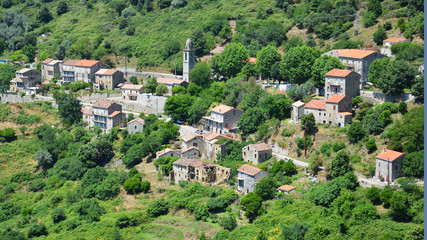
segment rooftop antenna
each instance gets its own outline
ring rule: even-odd
[[[358,36],[358,23],[359,13],[357,12],[355,13],[354,26],[354,36]]]

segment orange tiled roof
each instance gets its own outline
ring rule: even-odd
[[[403,153],[391,150],[386,149],[378,155],[376,157],[384,160],[393,161],[405,154]]]
[[[84,115],[92,115],[93,111],[92,108],[88,107],[84,107],[81,111],[83,114]]]
[[[352,49],[348,49],[350,50],[340,52],[339,55],[339,57],[344,57],[351,58],[362,59],[376,52],[377,51],[368,50]]]
[[[336,69],[334,69],[329,72],[325,74],[325,76],[329,76],[344,77],[348,76],[348,75],[353,72],[350,70]]]
[[[159,77],[158,79],[157,77],[157,81],[159,84],[163,84],[170,85],[177,84],[179,85],[184,82],[184,80],[172,79],[167,78],[163,78]]]
[[[182,140],[185,142],[187,142],[197,137],[201,137],[201,135],[193,133],[194,132],[190,132],[187,134],[182,136]]]
[[[286,191],[288,191],[288,192],[297,188],[294,187],[289,185],[282,185],[284,186],[280,186],[278,189]]]
[[[109,108],[114,102],[113,102],[109,100],[104,99],[100,100],[94,104],[92,105],[95,107],[105,108]]]
[[[94,74],[99,75],[112,75],[118,71],[117,69],[101,69],[99,70]]]
[[[222,136],[219,134],[214,132],[211,132],[207,133],[203,133],[202,136],[209,141],[211,141],[218,138],[218,139]]]
[[[213,111],[219,113],[221,113],[222,114],[234,109],[235,109],[239,111],[240,111],[244,112],[242,110],[232,107],[222,104],[221,104],[216,107],[212,109],[211,108],[211,112]]]
[[[245,173],[249,175],[254,176],[260,172],[264,170],[248,165],[249,164],[245,164],[236,171],[240,172]]]
[[[79,61],[80,63],[80,60],[76,60],[70,59],[66,61],[62,64],[64,65],[75,66]]]
[[[145,125],[145,123],[144,119],[142,119],[138,117],[132,120],[127,123],[128,124],[135,122],[137,122],[143,125]]]
[[[123,89],[138,90],[139,90],[145,86],[141,85],[127,84],[126,84],[123,85],[119,88]]]
[[[20,74],[25,73],[32,70],[33,69],[28,68],[24,68],[18,71],[15,72],[18,73],[22,73]]]
[[[345,95],[341,95],[335,94],[333,95],[325,101],[327,102],[338,103],[340,102],[345,98],[347,97]]]
[[[121,113],[121,111],[115,111],[111,114],[107,116],[109,117],[112,118],[110,117],[115,117],[117,115]]]
[[[298,101],[293,103],[292,106],[296,107],[300,107],[305,105],[306,104],[301,101],[299,99]]]
[[[54,60],[53,58],[48,58],[43,61],[42,60],[42,64],[47,64]]]
[[[166,149],[156,152],[156,155],[162,155],[167,153],[170,152],[177,153],[175,154],[181,155],[179,152],[175,151],[170,148],[166,148]]]
[[[383,42],[387,42],[396,43],[408,41],[410,39],[395,37],[391,37],[393,38],[389,38],[383,41]]]
[[[338,112],[338,114],[345,115],[352,115],[352,113],[348,112]]]
[[[182,150],[181,153],[185,153],[186,152],[194,149],[198,151],[200,154],[200,149],[193,146],[190,147],[190,148]]]
[[[326,109],[326,102],[323,100],[311,100],[310,102],[305,105],[305,108],[322,109]]]
[[[76,64],[75,65],[75,66],[86,67],[91,67],[98,63],[100,61],[94,60],[81,60]]]

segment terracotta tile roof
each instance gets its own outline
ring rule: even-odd
[[[252,147],[254,148],[258,151],[264,151],[271,150],[270,146],[265,143],[260,143],[256,144],[253,144],[247,145]]]
[[[245,164],[236,171],[241,172],[249,175],[254,176],[260,172],[264,170],[248,165],[249,164]]]
[[[343,99],[347,97],[348,98],[347,96],[343,95],[333,94],[335,95],[333,95],[325,101],[327,102],[338,103],[342,101]]]
[[[403,153],[391,150],[386,149],[378,155],[375,157],[377,158],[385,160],[391,161],[391,162],[395,160],[405,154]]]
[[[345,115],[352,115],[352,113],[348,112],[338,112],[338,114]]]
[[[139,90],[145,86],[143,85],[139,85],[129,84],[125,84],[120,87],[121,89],[134,90]]]
[[[24,68],[18,71],[15,72],[18,73],[22,74],[32,70],[33,69],[28,68]]]
[[[219,139],[221,136],[220,134],[213,132],[209,132],[207,133],[203,133],[202,135],[206,140],[211,141],[215,139]]]
[[[288,192],[292,190],[295,190],[296,188],[292,186],[288,185],[282,185],[284,186],[280,186],[278,189],[286,191],[288,191]]]
[[[176,154],[180,155],[182,154],[178,151],[176,151],[170,148],[166,148],[166,149],[156,152],[156,156],[160,156],[170,152],[176,153]]]
[[[100,100],[92,105],[95,107],[106,108],[109,108],[114,102],[109,100],[103,99],[101,100]]]
[[[197,137],[201,137],[201,135],[191,132],[190,132],[187,134],[182,136],[182,140],[185,142],[187,142]]]
[[[325,76],[329,76],[344,77],[348,76],[349,74],[353,72],[354,71],[349,70],[335,69],[334,69],[329,72],[325,74]]]
[[[323,100],[312,100],[304,106],[306,107],[304,108],[320,109],[326,109],[326,102]]]
[[[100,61],[94,60],[88,60],[84,59],[86,60],[81,60],[76,64],[75,65],[75,66],[84,67],[91,67],[98,63]]]
[[[93,109],[90,107],[85,107],[80,111],[84,114],[82,115],[92,115],[93,113]]]
[[[387,42],[396,43],[409,41],[409,39],[396,37],[391,37],[393,38],[389,38],[385,40],[383,40],[383,42]]]
[[[53,58],[48,58],[43,61],[42,60],[42,64],[47,64],[54,60]]]
[[[185,80],[171,79],[167,78],[163,78],[159,77],[161,78],[157,78],[157,82],[160,84],[171,85],[177,84],[178,85],[182,84],[184,81]]]
[[[340,52],[339,55],[339,57],[344,57],[351,58],[362,59],[376,52],[377,51],[368,50],[352,49],[348,49],[350,50]]]
[[[243,112],[242,110],[232,107],[222,104],[221,104],[216,107],[212,109],[211,110],[211,111],[223,114],[234,109],[239,110],[237,111],[241,111]]]
[[[299,99],[298,101],[293,103],[292,106],[296,107],[300,107],[305,105],[306,104],[301,101]]]
[[[184,153],[194,149],[198,151],[200,154],[200,149],[197,148],[193,146],[191,146],[191,147],[181,151],[181,153]]]
[[[80,63],[80,60],[76,60],[70,59],[66,61],[62,64],[64,65],[75,66],[79,61]]]
[[[121,113],[121,111],[115,111],[109,115],[107,116],[111,118],[112,117],[114,117]]]
[[[128,122],[127,124],[130,124],[134,122],[137,122],[143,125],[145,125],[145,123],[144,119],[142,119],[138,117],[139,118],[136,118]]]
[[[117,69],[101,69],[99,70],[94,74],[99,75],[112,75],[118,71]]]
[[[217,166],[213,164],[212,164],[202,161],[194,159],[182,158],[180,158],[180,159],[174,162],[173,165],[185,166],[200,167],[204,167]]]

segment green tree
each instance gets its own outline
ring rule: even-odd
[[[151,187],[151,182],[147,181],[143,181],[141,184],[141,188],[142,192],[147,193],[150,191]]]
[[[36,53],[37,48],[35,46],[31,45],[25,45],[22,49],[23,54],[27,57],[26,60],[26,62],[30,63],[34,62],[34,58]]]
[[[157,95],[162,96],[167,93],[169,92],[169,91],[166,85],[164,84],[160,84],[156,87],[156,91],[155,91]]]
[[[331,165],[330,174],[332,178],[336,178],[342,176],[343,176],[348,173],[353,171],[352,167],[349,163],[349,157],[348,153],[344,150],[340,150],[334,157],[332,160]]]
[[[376,147],[375,139],[372,138],[370,139],[366,142],[366,147],[368,151],[368,153],[371,153],[375,151],[376,149],[377,151],[377,145]]]
[[[167,99],[164,107],[165,113],[166,114],[177,120],[186,121],[189,119],[189,110],[192,105],[194,101],[194,97],[192,97],[188,94],[180,94],[182,95],[177,95],[171,96]]]
[[[56,11],[58,16],[62,15],[63,14],[68,12],[69,11],[68,6],[66,1],[60,1],[57,6]]]
[[[406,221],[410,220],[409,210],[410,208],[410,203],[409,205],[407,194],[403,192],[397,192],[393,194],[393,196],[390,201],[390,215],[394,221]]]
[[[271,199],[276,191],[276,181],[274,178],[270,177],[264,177],[257,183],[256,184],[254,189],[254,193],[258,194],[263,200]]]
[[[7,48],[7,46],[5,42],[1,37],[0,39],[0,55],[3,55],[3,53]]]
[[[126,166],[127,168],[131,168],[142,161],[142,152],[141,145],[137,144],[138,145],[134,145],[131,147],[129,149],[126,153],[126,154],[123,158],[123,162]]]
[[[318,87],[324,87],[325,75],[325,74],[334,69],[344,69],[345,67],[338,59],[327,55],[324,55],[314,61],[311,71],[311,79],[315,84]]]
[[[205,221],[209,217],[209,213],[207,207],[204,205],[197,205],[194,211],[194,216],[197,221],[201,221],[199,220]]]
[[[373,12],[375,15],[375,17],[377,17],[381,16],[382,12],[382,8],[381,4],[379,0],[370,0],[367,7],[369,12]]]
[[[45,225],[41,223],[40,224],[36,223],[35,223],[31,225],[28,231],[28,238],[38,237],[44,235],[48,235],[48,233],[47,229]]]
[[[415,81],[414,81],[417,74],[417,69],[411,64],[405,61],[401,60],[395,60],[384,68],[382,81],[378,84],[384,94],[391,96],[397,96],[403,93],[405,88],[410,88]]]
[[[76,204],[75,207],[74,211],[83,219],[90,223],[93,222],[97,222],[99,221],[101,216],[105,213],[105,211],[104,207],[100,206],[98,200],[94,198],[88,198],[90,199],[85,199],[82,201]]]
[[[424,74],[421,75],[417,77],[414,85],[412,85],[411,92],[411,94],[415,96],[415,102],[420,103],[424,102]]]
[[[134,177],[126,180],[123,185],[124,189],[128,192],[126,193],[137,193],[141,191],[142,189],[141,180],[138,178]]]
[[[382,45],[384,40],[387,39],[387,34],[383,27],[379,27],[377,31],[375,32],[373,36],[373,40],[378,46]]]
[[[54,223],[58,223],[66,219],[66,215],[64,209],[60,207],[56,208],[52,211],[51,216]]]
[[[235,218],[232,214],[228,213],[225,217],[224,215],[219,222],[219,225],[225,229],[231,231],[232,231],[237,227],[237,223]]]
[[[180,43],[176,40],[171,40],[167,42],[166,43],[163,48],[161,52],[161,54],[164,60],[165,60],[171,56],[179,52],[181,49],[182,48]]]
[[[244,214],[251,222],[259,215],[262,205],[262,198],[258,195],[255,193],[248,193],[248,194],[244,196],[241,200],[239,204],[243,206],[245,209],[245,214]]]
[[[413,177],[420,178],[424,176],[424,150],[416,152],[412,152],[406,155],[403,161],[403,172],[405,176],[409,177]]]
[[[71,92],[67,94],[62,92],[57,92],[55,93],[54,94],[54,98],[57,103],[59,106],[58,111],[59,109],[59,114],[61,119],[65,125],[72,125],[81,122],[82,118],[82,114],[81,110],[82,106],[80,102],[75,95]]]
[[[240,72],[249,56],[248,55],[246,48],[240,43],[234,43],[227,45],[224,50],[220,56],[218,64],[219,66],[219,70],[220,74],[226,77],[231,77],[235,76]]]
[[[219,32],[218,36],[219,36],[224,39],[226,39],[233,35],[231,28],[229,24],[225,24],[221,31]]]
[[[53,17],[49,10],[45,5],[44,7],[42,7],[39,11],[37,15],[37,19],[39,22],[48,23],[53,19]]]
[[[203,88],[208,88],[211,82],[211,76],[212,72],[208,64],[204,62],[203,62],[196,64],[194,68],[190,71],[190,78],[191,82],[192,82]]]
[[[176,86],[172,88],[172,94],[175,95],[180,94],[184,94],[188,91],[182,86]]]
[[[51,154],[46,150],[40,150],[34,155],[34,159],[38,161],[38,165],[42,167],[45,171],[46,170],[53,166],[54,161]]]
[[[154,202],[149,204],[148,208],[147,209],[148,214],[152,217],[156,217],[167,214],[169,209],[169,205],[167,201],[163,199],[159,199]]]
[[[240,116],[239,120],[237,124],[239,128],[243,133],[248,134],[256,132],[259,125],[260,125],[265,121],[265,117],[260,107],[254,107],[250,108]]]
[[[381,190],[380,189],[375,187],[370,187],[372,188],[368,188],[365,195],[367,199],[371,201],[373,204],[377,205],[381,203],[381,199],[380,198],[381,194]]]
[[[271,77],[272,67],[275,63],[280,62],[281,58],[280,54],[275,47],[274,47],[270,45],[269,46],[262,48],[257,54],[256,69],[263,79],[266,79]]]
[[[377,21],[377,17],[376,17],[375,13],[371,12],[372,11],[368,11],[364,13],[363,20],[363,24],[365,28],[367,28],[375,25]]]
[[[374,84],[374,86],[379,87],[383,77],[383,72],[386,66],[388,66],[390,63],[390,59],[388,58],[384,58],[382,59],[378,59],[374,60],[370,66],[368,74],[368,78],[370,82]]]
[[[367,135],[367,131],[366,130],[363,126],[361,122],[353,122],[350,126],[347,132],[347,136],[350,142],[352,143],[356,143],[360,141]]]
[[[290,80],[291,83],[298,84],[302,84],[306,82],[311,76],[312,71],[312,67],[316,59],[320,56],[320,52],[317,49],[306,46],[296,47],[291,49],[285,54],[281,63],[281,74],[287,78],[286,80]]]
[[[145,91],[146,93],[150,93],[154,94],[156,89],[158,85],[156,78],[152,77],[154,78],[150,78],[146,80]]]

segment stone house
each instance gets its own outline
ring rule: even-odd
[[[289,194],[295,192],[295,190],[296,188],[292,186],[288,185],[282,185],[284,186],[280,186],[277,190],[277,192],[282,193]]]
[[[185,88],[187,88],[189,83],[187,81],[175,79],[165,78],[160,77],[158,78],[157,79],[157,83],[160,84],[165,84],[167,87],[169,91],[169,94],[173,93],[172,92],[172,88],[176,86],[181,86]]]
[[[352,101],[349,97],[342,95],[333,95],[325,101],[323,100],[312,100],[306,104],[304,108],[305,114],[313,113],[317,124],[328,124],[333,126],[337,126],[344,127],[352,121]]]
[[[41,76],[40,72],[32,69],[26,68],[20,70],[15,72],[15,78],[10,81],[11,85],[10,86],[10,91],[15,92],[24,92],[27,94],[36,94],[38,89],[37,85],[41,85]]]
[[[345,66],[347,70],[351,70],[356,72],[361,75],[361,88],[368,80],[368,76],[369,68],[373,61],[377,59],[382,59],[386,56],[376,51],[368,50],[352,49],[347,50],[338,53],[338,58]]]
[[[242,148],[242,154],[244,161],[250,162],[257,165],[261,163],[266,161],[272,157],[272,148],[265,143],[260,143],[256,144],[250,144]]]
[[[138,95],[144,93],[145,87],[142,85],[124,84],[124,85],[120,87],[122,95],[122,98],[125,100],[134,100],[136,101],[138,97]]]
[[[125,81],[124,76],[122,72],[116,69],[106,69],[102,68],[95,73],[95,77],[94,88],[96,88],[99,90],[106,89],[113,90],[120,83],[126,82]]]
[[[87,124],[88,127],[92,127],[93,121],[93,109],[90,107],[84,107],[81,111],[83,115],[83,122]]]
[[[165,149],[157,152],[156,153],[156,159],[163,157],[169,157],[167,156],[176,157],[181,157],[181,152],[179,150],[175,150],[168,148]]]
[[[61,73],[62,81],[64,83],[71,83],[76,81],[75,72],[75,67],[78,62],[80,62],[80,60],[66,60],[64,63],[63,61]]]
[[[265,171],[247,164],[245,164],[237,170],[238,172],[238,178],[237,176],[238,184],[238,191],[243,194],[246,194],[254,191],[255,184],[262,178],[268,176],[268,172]]]
[[[383,45],[380,51],[381,53],[381,54],[385,55],[389,57],[395,57],[393,53],[392,55],[391,49],[391,46],[394,44],[399,43],[410,42],[411,40],[409,39],[396,37],[392,37],[385,40],[383,40]]]
[[[55,60],[51,58],[48,58],[41,63],[41,75],[43,80],[46,81],[51,81],[56,77],[58,77],[58,81],[61,76],[61,72],[62,66],[63,61],[59,60]]]
[[[405,154],[400,152],[384,149],[384,151],[380,153],[380,154],[376,156],[376,165],[375,176],[379,179],[388,182],[392,182],[397,178],[403,176],[402,167],[403,160],[405,156]]]
[[[218,152],[222,158],[226,153],[226,143],[217,144],[217,143],[221,137],[225,137],[231,139],[230,137],[222,135],[215,133],[208,133],[198,134],[191,132],[182,137],[182,149],[188,149],[194,147],[198,149],[200,153],[200,157],[207,159],[205,160],[209,160],[216,161]]]
[[[304,109],[305,103],[301,102],[303,101],[298,100],[298,101],[293,103],[292,105],[291,118],[295,123],[298,123],[303,115],[304,115]]]
[[[214,132],[221,134],[226,134],[230,132],[233,132],[238,129],[237,123],[241,114],[245,111],[240,110],[236,108],[221,104],[211,110],[211,115],[203,117],[204,130]]]
[[[144,119],[142,119],[138,117],[132,120],[127,123],[127,130],[129,134],[133,134],[137,132],[141,132],[142,134],[145,123]]]
[[[95,60],[80,60],[79,62],[75,64],[74,68],[75,72],[75,81],[82,81],[88,83],[94,83],[95,79],[95,73],[99,70],[103,68],[107,68],[107,66],[103,63],[99,61]]]
[[[181,181],[195,182],[196,181],[203,184],[218,184],[223,182],[228,181],[231,175],[231,169],[220,166],[195,159],[181,158],[173,163],[173,171],[171,171],[171,177],[177,184]]]
[[[122,113],[122,106],[112,101],[103,99],[97,102],[92,106],[93,112],[93,122],[92,126],[97,126],[101,128],[105,133],[109,133],[113,127],[119,126],[123,126],[126,120],[126,117],[124,113]]]
[[[205,148],[205,143],[203,139],[202,135],[191,132],[183,136],[182,137],[182,147],[183,149],[187,149],[191,147],[195,147],[199,149],[202,152],[204,152]]]
[[[360,75],[354,71],[348,70],[334,69],[329,72],[325,74],[325,97],[328,98],[335,94],[345,95],[351,98],[358,96],[360,93]]]
[[[195,147],[191,147],[186,149],[181,150],[181,156],[185,158],[192,159],[197,159],[201,157],[201,153],[199,149]]]

